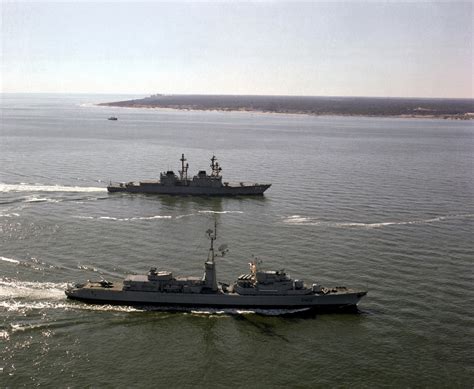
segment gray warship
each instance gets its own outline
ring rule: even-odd
[[[160,180],[149,180],[137,182],[132,182],[110,183],[107,187],[108,192],[123,192],[173,195],[220,196],[262,195],[272,184],[246,183],[242,182],[235,184],[222,181],[222,169],[214,155],[211,159],[211,171],[209,176],[204,169],[200,171],[193,177],[188,179],[188,170],[189,166],[183,153],[180,160],[181,162],[181,169],[178,176],[171,170],[160,173]]]
[[[120,282],[111,282],[104,279],[69,286],[65,292],[68,298],[95,304],[113,304],[139,306],[161,306],[169,309],[202,308],[273,309],[301,309],[306,308],[319,311],[335,311],[355,310],[360,299],[367,294],[367,290],[355,290],[340,286],[328,288],[315,283],[308,285],[301,280],[292,278],[283,270],[263,270],[259,268],[262,261],[254,260],[249,263],[250,269],[249,273],[240,275],[231,285],[217,281],[215,257],[224,255],[227,251],[226,245],[220,246],[215,254],[214,243],[217,236],[216,227],[206,232],[210,240],[210,247],[207,259],[204,264],[204,275],[200,277],[174,277],[170,271],[160,271],[152,267],[147,275],[130,275]]]

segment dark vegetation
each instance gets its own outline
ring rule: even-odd
[[[247,96],[217,95],[161,95],[157,94],[142,99],[105,103],[99,105],[126,107],[161,108],[196,110],[247,111],[293,114],[328,115],[369,116],[433,117],[441,118],[464,119],[474,118],[474,99],[438,99],[416,98],[380,98],[358,97],[326,97],[282,96]]]

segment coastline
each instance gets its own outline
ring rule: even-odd
[[[121,102],[103,103],[92,104],[96,106],[138,109],[153,109],[179,111],[202,112],[218,112],[241,113],[266,114],[285,115],[300,115],[320,117],[327,116],[349,117],[374,118],[387,118],[410,119],[461,120],[470,120],[474,119],[474,113],[456,114],[401,114],[397,115],[385,114],[364,114],[340,112],[312,112],[301,110],[265,110],[247,107],[238,108],[226,107],[193,107],[185,105],[171,107],[159,104],[141,104]]]

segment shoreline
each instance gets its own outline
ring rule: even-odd
[[[123,108],[154,109],[197,112],[218,112],[241,113],[266,114],[287,115],[301,115],[318,117],[329,116],[347,117],[372,118],[387,118],[410,119],[426,119],[449,120],[457,120],[466,121],[474,119],[474,113],[464,114],[433,114],[429,115],[411,114],[390,115],[368,114],[347,113],[339,112],[320,112],[294,111],[278,111],[247,108],[236,109],[228,107],[210,107],[202,108],[185,106],[176,107],[172,107],[155,104],[134,104],[98,103],[94,106]]]

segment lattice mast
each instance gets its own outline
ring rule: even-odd
[[[211,163],[210,168],[211,166],[211,176],[214,177],[219,177],[222,170],[222,169],[217,161],[217,159],[213,154],[213,157],[211,159]]]
[[[180,158],[181,164],[181,169],[179,172],[181,181],[182,180],[187,181],[188,179],[187,174],[189,166],[189,164],[187,163],[185,164],[186,160],[187,162],[183,152],[181,159]]]

